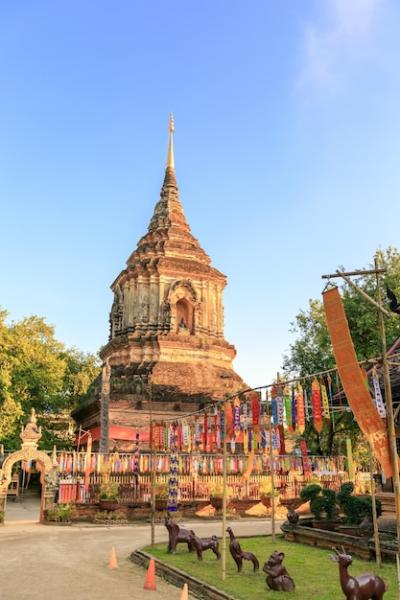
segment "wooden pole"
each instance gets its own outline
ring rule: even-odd
[[[371,488],[372,510],[373,529],[374,535],[374,539],[376,559],[377,566],[380,568],[382,566],[381,553],[379,534],[378,525],[378,519],[376,503],[376,492],[374,474],[374,470],[375,462],[373,456],[372,450],[370,448],[370,474]]]
[[[149,406],[150,424],[150,463],[151,485],[151,516],[150,520],[151,526],[151,546],[155,545],[155,468],[154,451],[153,420],[153,416],[152,393],[151,383],[149,380],[148,387]]]
[[[226,519],[227,497],[227,428],[227,411],[226,409],[227,405],[227,401],[225,401],[224,406],[224,416],[223,439],[223,493],[222,516],[222,549],[221,572],[221,576],[222,580],[226,580]]]
[[[269,417],[269,434],[270,456],[271,483],[271,528],[272,542],[275,543],[276,535],[275,512],[275,482],[274,477],[273,454],[272,431],[272,400],[271,402],[271,409]]]
[[[354,464],[353,459],[352,446],[351,439],[347,437],[346,442],[346,448],[347,464],[348,468],[349,478],[351,482],[354,482],[355,477],[354,470]]]
[[[379,273],[376,273],[377,291],[378,314],[382,349],[382,357],[384,380],[385,399],[387,415],[388,435],[393,473],[393,478],[395,501],[397,529],[397,554],[396,558],[397,572],[398,593],[400,599],[400,562],[399,558],[400,542],[400,487],[399,466],[396,439],[394,416],[391,385],[388,361],[386,335],[384,319],[382,310],[382,298],[380,277]],[[375,269],[378,269],[378,260],[375,256]]]

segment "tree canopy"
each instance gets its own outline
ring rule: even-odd
[[[287,375],[301,377],[333,368],[335,364],[330,338],[326,324],[323,304],[321,299],[310,299],[307,310],[301,310],[296,316],[291,331],[297,335],[283,361],[283,369]],[[345,310],[356,352],[359,360],[375,358],[381,356],[381,343],[379,330],[377,309],[365,299],[352,286],[341,280],[334,280],[340,286]],[[330,454],[335,451],[342,452],[344,439],[348,437],[359,444],[361,442],[360,433],[351,413],[343,412],[335,415],[335,432],[333,431],[332,422],[326,423],[320,436],[314,429],[312,423],[307,424],[305,436],[312,451]],[[400,250],[390,247],[386,250],[377,252],[380,265],[386,267],[387,273],[382,276],[382,289],[384,301],[387,305],[385,286],[389,286],[400,301]],[[400,337],[400,317],[393,315],[392,319],[385,319],[388,348]],[[356,284],[372,297],[376,299],[376,279],[373,275],[357,279]]]
[[[0,441],[8,449],[14,449],[20,445],[19,434],[21,425],[26,421],[31,409],[35,407],[39,423],[43,425],[44,433],[41,443],[42,447],[49,448],[55,443],[60,447],[70,444],[67,433],[69,414],[85,394],[90,384],[99,372],[99,361],[95,355],[83,353],[74,348],[66,348],[55,336],[54,329],[42,317],[31,316],[16,322],[7,322],[8,313],[4,310],[0,310]]]
[[[334,367],[335,363],[332,351],[331,343],[325,320],[325,314],[321,299],[310,299],[307,310],[301,310],[296,316],[291,331],[298,335],[283,360],[283,368],[286,373],[302,376],[322,371]],[[381,347],[377,309],[365,299],[353,288],[345,282],[340,284],[340,280],[335,280],[340,286],[345,310],[356,351],[359,360],[370,359],[381,355]],[[391,247],[384,251],[378,251],[380,265],[386,267],[387,273],[382,277],[383,289],[383,297],[386,302],[385,285],[389,285],[400,301],[400,251]],[[386,330],[388,345],[393,344],[400,335],[400,319],[394,315],[392,319],[386,319]],[[375,276],[368,276],[356,280],[357,285],[374,298],[376,297],[376,283]]]

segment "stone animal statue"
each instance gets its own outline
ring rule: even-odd
[[[267,575],[266,582],[269,588],[275,591],[292,592],[295,590],[295,584],[293,579],[289,575],[282,563],[285,556],[283,552],[274,551],[264,565],[263,570]]]
[[[331,560],[338,563],[339,567],[340,582],[342,590],[347,600],[382,600],[386,589],[385,583],[380,577],[370,573],[363,574],[356,577],[349,575],[348,568],[352,563],[352,557],[347,554],[342,545],[342,553],[334,547],[335,555],[331,555]]]
[[[242,551],[241,547],[238,541],[235,537],[233,530],[229,526],[226,531],[229,533],[230,539],[229,549],[232,556],[237,566],[238,572],[242,572],[243,559],[251,561],[253,565],[253,572],[259,571],[259,562],[257,558],[254,554],[250,552]]]
[[[173,521],[169,515],[167,515],[164,520],[169,536],[168,553],[176,553],[176,547],[178,543],[186,543],[188,548],[188,552],[193,552],[194,548],[193,543],[191,539],[191,533],[188,529],[180,528],[178,524]]]
[[[203,551],[210,549],[216,555],[217,559],[221,559],[221,555],[219,551],[219,542],[217,536],[214,535],[210,537],[206,538],[199,538],[191,529],[190,534],[191,534],[190,539],[192,546],[196,551],[198,560],[202,560],[202,555]]]
[[[298,523],[299,519],[299,514],[294,510],[293,506],[289,506],[287,514],[287,519],[291,525],[295,525]]]

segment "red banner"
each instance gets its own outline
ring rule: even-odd
[[[337,366],[344,391],[357,423],[371,445],[375,456],[379,462],[386,478],[392,477],[393,471],[391,461],[385,421],[380,418],[365,382],[364,375],[358,363],[342,301],[338,288],[335,287],[323,293],[323,298],[328,329],[331,339]]]
[[[323,426],[323,421],[321,399],[321,395],[320,386],[318,381],[315,377],[312,383],[312,396],[311,394],[312,406],[313,418],[314,426],[317,432],[321,433]]]

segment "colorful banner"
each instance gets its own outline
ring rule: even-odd
[[[303,389],[300,383],[297,385],[296,396],[297,420],[297,427],[299,432],[302,433],[305,431],[305,413],[304,404]]]
[[[177,510],[178,504],[178,458],[177,454],[173,453],[170,457],[169,469],[168,490],[168,501],[167,508],[168,512],[174,512]]]
[[[311,462],[308,456],[308,450],[306,440],[301,440],[300,443],[300,448],[302,456],[303,464],[303,471],[305,476],[306,476],[310,475],[312,471]]]
[[[284,397],[285,413],[286,423],[289,430],[293,429],[292,428],[292,411],[291,398],[289,386],[286,385],[284,388]]]
[[[393,466],[391,462],[385,423],[380,417],[365,383],[362,371],[358,363],[342,301],[338,288],[334,287],[323,293],[323,298],[327,325],[331,340],[338,370],[347,399],[360,428],[371,445],[375,456],[381,465],[385,477],[393,477]]]
[[[376,368],[373,368],[372,374],[372,378],[374,390],[374,397],[376,406],[378,413],[381,418],[386,418],[386,409],[381,390],[379,381],[379,377]]]
[[[326,387],[324,383],[320,384],[322,399],[323,417],[326,419],[330,419],[330,412],[329,401]]]
[[[314,427],[318,433],[321,433],[323,426],[322,408],[321,401],[321,393],[320,386],[318,380],[314,378],[312,385],[311,397]]]

